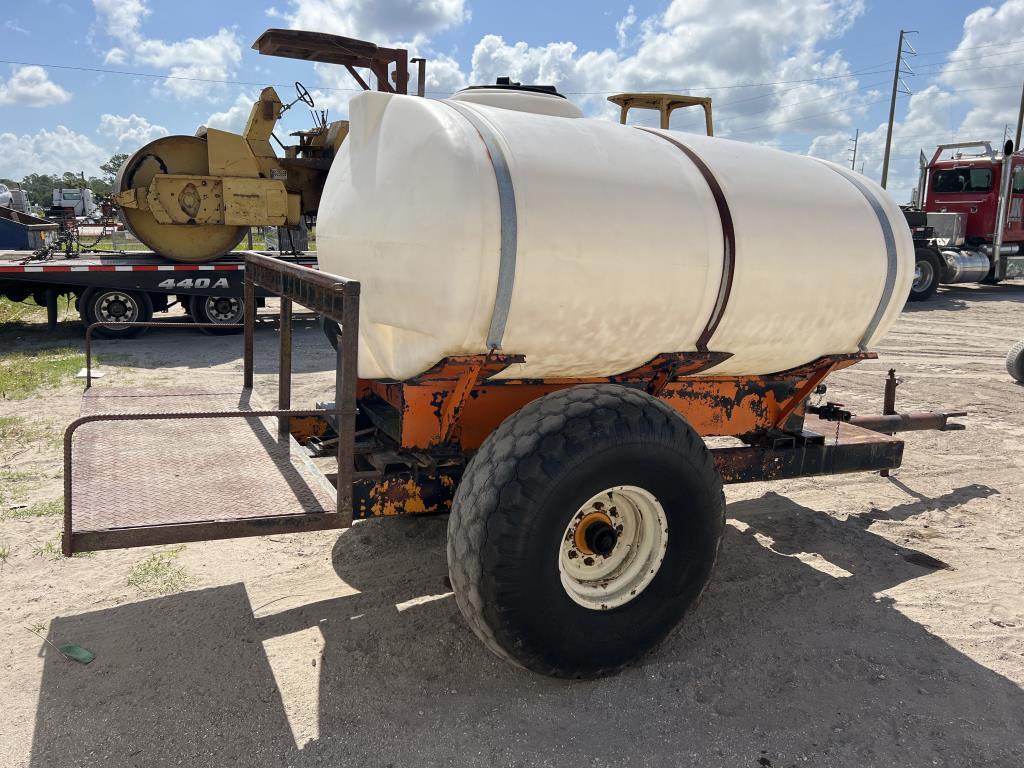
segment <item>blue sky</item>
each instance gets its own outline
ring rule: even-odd
[[[88,175],[114,151],[129,151],[164,133],[193,133],[200,123],[239,129],[261,83],[282,84],[281,96],[290,98],[290,82],[300,79],[335,116],[343,116],[355,85],[342,69],[258,56],[249,46],[269,25],[315,29],[406,47],[428,58],[428,91],[436,96],[507,73],[525,82],[556,83],[594,117],[613,117],[604,96],[620,90],[672,90],[714,97],[717,134],[843,161],[849,139],[859,127],[864,174],[878,178],[896,40],[900,27],[918,30],[910,39],[919,56],[907,59],[917,74],[903,78],[914,95],[900,98],[890,189],[903,202],[915,180],[917,152],[941,141],[976,139],[1001,140],[1005,123],[1014,123],[1024,71],[1024,0],[993,3],[911,0],[681,0],[484,2],[480,0],[125,0],[38,0],[32,3],[5,3],[0,13],[0,176],[17,177],[33,171],[84,170]],[[285,129],[303,128],[305,112],[294,109]],[[672,127],[696,129],[700,122],[682,113]]]

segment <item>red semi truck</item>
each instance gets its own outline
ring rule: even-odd
[[[922,163],[917,198],[921,205],[904,210],[915,240],[917,258],[910,300],[925,300],[932,296],[939,285],[974,282],[997,283],[1008,277],[1024,276],[1024,152],[1014,152],[1012,142],[1007,142],[1001,153],[994,151],[988,141],[939,145],[930,161]],[[954,153],[952,157],[940,159],[948,150]]]

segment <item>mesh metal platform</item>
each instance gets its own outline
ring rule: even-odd
[[[75,550],[172,542],[273,532],[266,529],[305,530],[336,526],[335,489],[289,436],[280,437],[276,417],[224,417],[208,419],[131,420],[131,415],[147,416],[157,413],[215,412],[262,410],[246,393],[182,389],[153,390],[93,388],[84,393],[81,415],[128,415],[127,419],[83,423],[74,433],[69,531]]]

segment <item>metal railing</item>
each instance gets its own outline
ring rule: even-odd
[[[64,555],[72,555],[76,548],[72,517],[72,461],[74,432],[85,424],[103,421],[123,421],[277,417],[279,437],[288,438],[290,416],[336,416],[337,448],[336,512],[182,525],[152,526],[88,536],[111,535],[123,542],[117,546],[130,546],[142,543],[167,543],[170,539],[197,540],[202,534],[209,538],[255,535],[277,525],[277,530],[308,530],[331,527],[348,527],[352,521],[352,481],[354,469],[359,303],[360,283],[310,268],[293,265],[261,254],[245,252],[243,347],[243,388],[252,392],[254,380],[254,336],[256,316],[255,292],[258,287],[280,298],[280,333],[278,379],[278,408],[270,410],[212,411],[87,415],[74,420],[64,432]],[[292,337],[291,321],[293,301],[336,322],[341,330],[336,349],[335,410],[291,409]],[[86,389],[91,388],[91,342],[93,329],[100,326],[172,327],[182,329],[238,327],[234,324],[127,322],[123,323],[93,323],[86,329]]]

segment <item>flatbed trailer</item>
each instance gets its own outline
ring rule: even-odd
[[[152,251],[97,253],[85,252],[77,256],[59,254],[43,259],[37,258],[33,251],[0,251],[0,295],[19,302],[31,297],[37,304],[47,307],[49,328],[53,330],[57,321],[57,297],[68,295],[74,298],[84,325],[104,323],[96,328],[95,335],[110,338],[127,338],[145,331],[146,326],[128,326],[126,322],[148,323],[156,312],[165,312],[177,303],[198,323],[211,326],[205,331],[216,334],[240,332],[244,308],[243,300],[244,252],[233,252],[206,263],[197,264],[172,261]],[[283,263],[315,268],[317,264],[315,252],[289,254],[263,252]],[[268,294],[260,288],[255,295],[260,305]]]
[[[715,375],[711,369],[729,353],[701,351],[663,353],[633,371],[596,379],[494,379],[523,356],[505,352],[447,357],[428,371],[406,381],[362,380],[357,375],[360,283],[250,252],[245,255],[243,381],[239,391],[172,388],[145,391],[87,387],[81,414],[65,431],[64,553],[343,528],[359,519],[449,512],[447,556],[454,598],[474,632],[493,652],[531,670],[564,677],[592,676],[620,669],[656,645],[680,621],[708,583],[721,542],[725,515],[723,484],[866,472],[887,472],[902,465],[904,445],[895,432],[963,429],[949,419],[963,412],[923,411],[899,414],[895,409],[897,378],[889,371],[881,415],[856,417],[837,403],[820,403],[828,374],[874,356],[870,351],[825,356],[800,367],[767,375]],[[291,406],[291,309],[297,302],[338,325],[334,401],[299,411]],[[254,401],[254,295],[259,288],[280,298],[281,322],[277,404],[270,409]],[[334,458],[333,472],[316,466],[316,459]],[[168,455],[166,445],[190,445],[190,450]],[[730,445],[708,444],[711,438],[733,438]]]

